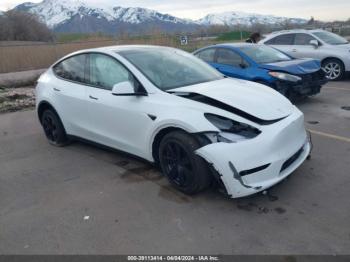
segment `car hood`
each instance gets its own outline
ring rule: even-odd
[[[293,110],[293,106],[288,99],[269,87],[256,83],[248,81],[230,78],[184,87],[169,90],[170,93],[182,93],[197,94],[207,98],[197,102],[210,101],[209,105],[218,107],[224,110],[229,110],[226,108],[237,109],[230,112],[240,112],[242,116],[248,115],[261,120],[270,121],[281,119],[290,115]],[[213,103],[213,101],[217,101],[220,103]]]
[[[321,65],[319,60],[311,59],[292,59],[294,60],[280,62],[265,64],[260,64],[259,67],[265,69],[273,71],[281,71],[296,75],[303,74],[312,73],[317,71],[321,69]]]

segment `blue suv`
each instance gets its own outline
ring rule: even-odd
[[[287,97],[291,100],[308,96],[314,95],[320,92],[321,88],[327,81],[326,75],[321,68],[321,64],[319,60],[311,59],[295,59],[288,55],[271,47],[257,44],[240,43],[238,44],[222,44],[206,47],[195,51],[194,55],[205,61],[225,75],[231,77],[254,81],[269,86],[273,88]]]

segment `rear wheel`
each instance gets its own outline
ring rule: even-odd
[[[343,64],[340,60],[336,59],[326,59],[322,64],[322,68],[324,72],[325,72],[328,79],[331,80],[335,81],[340,80],[343,78],[345,71],[344,65]]]
[[[206,162],[194,153],[200,146],[199,142],[189,134],[181,131],[173,131],[165,136],[160,143],[159,152],[159,160],[162,171],[167,177],[170,183],[177,189],[187,194],[195,194],[207,188],[211,183],[211,174]]]
[[[45,134],[50,144],[57,146],[63,146],[67,144],[68,140],[62,123],[58,116],[53,110],[49,109],[46,109],[42,115],[41,121],[44,131]]]

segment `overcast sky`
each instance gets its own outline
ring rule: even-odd
[[[144,7],[171,14],[183,18],[199,19],[209,13],[215,13],[227,11],[240,11],[257,13],[262,14],[271,14],[279,16],[309,18],[313,15],[316,19],[329,21],[332,20],[346,20],[350,18],[350,0],[275,0],[198,0],[194,1],[182,0],[174,0],[170,1],[166,0],[84,0],[93,3],[98,3],[99,6],[103,5],[108,5],[128,7]],[[0,10],[7,10],[21,3],[29,1],[17,0],[0,0]],[[32,0],[32,2],[42,2],[39,0]]]

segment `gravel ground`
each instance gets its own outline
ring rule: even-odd
[[[10,88],[1,88],[0,86],[0,113],[19,111],[27,109],[31,109],[34,108],[35,104],[35,96],[34,92],[35,90],[33,86],[28,86],[30,87]]]
[[[0,113],[19,111],[29,109],[33,109],[35,105],[35,101],[34,88],[35,83],[39,77],[46,69],[35,70],[9,73],[4,74],[0,74]]]

